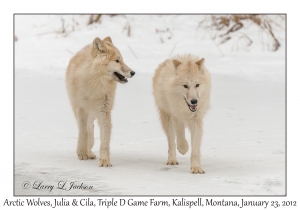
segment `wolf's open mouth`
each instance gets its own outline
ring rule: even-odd
[[[118,77],[119,80],[124,82],[128,82],[127,78],[120,74],[116,72],[113,73]]]
[[[190,111],[195,112],[197,109],[197,104],[190,105],[185,98],[184,98],[190,110]]]

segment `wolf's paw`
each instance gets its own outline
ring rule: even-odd
[[[90,151],[91,152],[77,152],[78,158],[80,160],[95,159],[96,157],[94,153]]]
[[[182,155],[186,154],[189,148],[189,147],[188,143],[185,139],[181,141],[177,141],[177,149]]]
[[[175,159],[170,159],[167,161],[167,165],[178,165],[178,161]]]
[[[205,173],[202,169],[201,167],[191,167],[191,172],[194,174],[204,174]]]
[[[99,166],[102,167],[111,167],[112,166],[109,160],[105,159],[100,159],[100,161]]]
[[[78,159],[81,160],[87,160],[88,158],[88,156],[87,152],[83,151],[77,151]]]
[[[88,156],[86,155],[78,155],[78,159],[81,160],[87,160],[88,158]]]
[[[91,151],[89,151],[88,155],[88,159],[95,159],[96,157],[96,155]]]

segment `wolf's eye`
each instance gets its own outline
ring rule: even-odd
[[[183,85],[184,88],[188,88],[188,86],[187,85]]]
[[[196,84],[196,87],[199,87],[199,84]]]
[[[119,63],[119,60],[116,60],[117,63]]]

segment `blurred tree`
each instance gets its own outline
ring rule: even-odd
[[[88,25],[95,23],[101,23],[101,16],[103,15],[99,14],[92,14],[91,16],[90,14]]]
[[[248,15],[211,15],[209,20],[206,18],[199,23],[201,25],[208,22],[210,23],[207,25],[211,29],[222,32],[214,36],[213,39],[220,39],[219,43],[222,44],[232,39],[236,32],[245,27],[246,22],[251,22],[258,26],[262,33],[266,33],[272,39],[271,44],[271,50],[276,51],[280,47],[280,43],[274,32],[274,28],[282,28],[280,22],[285,22],[285,15],[264,15],[250,14]],[[244,40],[249,47],[253,42],[246,34],[240,34],[239,40],[242,39]]]

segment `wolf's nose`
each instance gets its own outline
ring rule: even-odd
[[[197,99],[192,99],[191,102],[193,104],[197,104],[198,100],[197,102]]]
[[[134,73],[136,72],[132,71],[130,72],[131,76],[134,76],[136,74]]]

